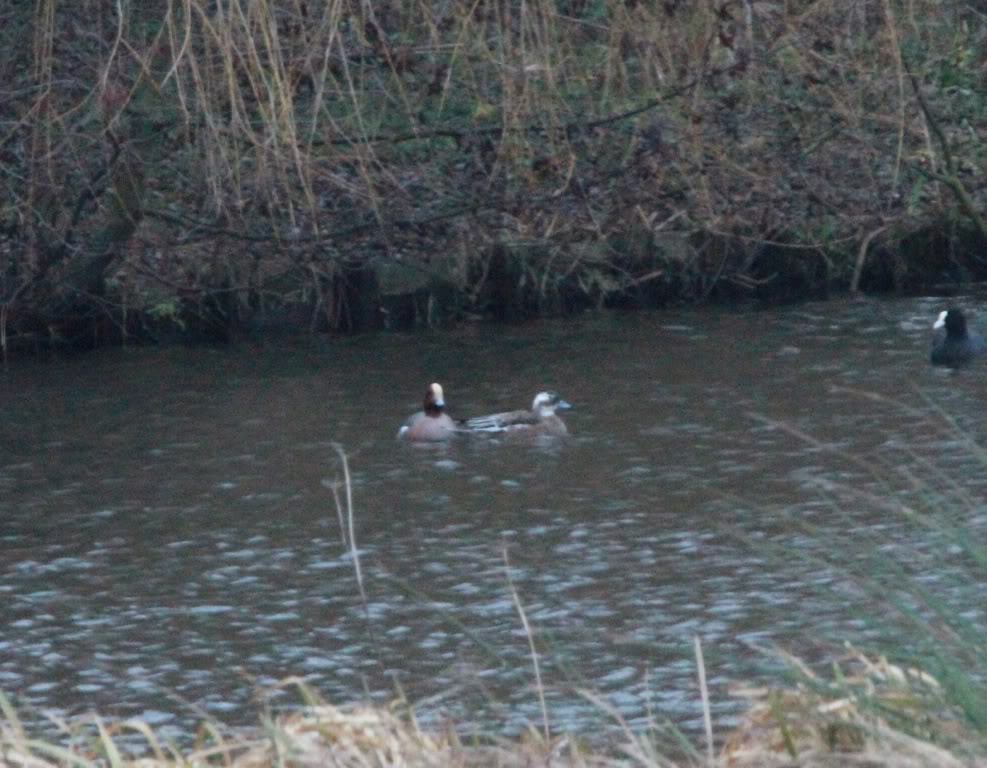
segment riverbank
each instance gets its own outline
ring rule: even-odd
[[[2,14],[7,98],[0,101],[0,346],[7,350],[178,339],[225,339],[276,333],[331,333],[430,326],[479,317],[512,320],[603,307],[651,307],[677,303],[791,300],[850,290],[924,292],[937,283],[985,279],[986,207],[987,26],[973,6],[927,0],[889,0],[872,14],[844,1],[784,5],[590,2],[450,3],[440,9],[417,0],[312,9],[302,0],[266,0],[217,13],[209,2],[16,7]]]
[[[923,671],[895,666],[882,659],[872,659],[851,650],[828,678],[821,678],[795,659],[788,660],[801,679],[798,686],[746,692],[753,703],[739,726],[713,746],[694,743],[659,721],[642,731],[632,730],[613,709],[614,727],[610,735],[556,733],[548,722],[533,724],[520,739],[477,733],[465,723],[448,723],[440,728],[421,727],[407,702],[396,701],[388,707],[330,705],[300,680],[286,680],[283,686],[297,689],[306,703],[299,709],[278,715],[264,714],[260,728],[231,731],[214,721],[203,723],[192,747],[178,747],[140,720],[112,722],[91,714],[71,723],[57,722],[62,738],[32,736],[9,699],[0,696],[0,764],[7,766],[140,766],[148,768],[182,765],[217,764],[239,768],[266,768],[270,766],[393,766],[508,768],[536,765],[595,768],[676,768],[680,766],[731,766],[735,768],[819,768],[862,764],[874,768],[969,768],[987,765],[987,745],[944,703],[940,683]],[[606,701],[586,693],[601,709],[612,712]]]

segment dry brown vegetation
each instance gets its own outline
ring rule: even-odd
[[[709,758],[683,741],[662,744],[650,734],[617,727],[602,743],[598,733],[591,743],[575,735],[543,736],[535,726],[521,738],[462,738],[453,723],[442,729],[423,729],[405,704],[389,708],[362,706],[336,707],[323,701],[301,681],[285,681],[299,688],[308,704],[301,711],[266,720],[259,729],[232,733],[211,722],[203,725],[194,746],[181,748],[160,739],[143,721],[107,723],[92,715],[74,726],[59,722],[62,739],[43,739],[32,736],[9,701],[0,694],[0,765],[15,768],[56,768],[65,764],[85,768],[101,765],[161,768],[184,765],[222,765],[234,768],[266,768],[270,766],[337,766],[344,768],[448,767],[505,768],[556,766],[563,768],[684,768],[688,766],[722,766],[730,768],[832,768],[843,765],[876,768],[984,768],[983,741],[946,707],[938,681],[924,673],[852,652],[836,667],[832,677],[822,679],[795,659],[790,662],[803,673],[798,687],[746,692],[753,704],[739,727],[727,738],[718,755]]]
[[[217,333],[238,325],[280,323],[320,330],[431,322],[466,312],[509,317],[618,302],[645,304],[719,296],[798,296],[837,286],[909,287],[945,273],[957,278],[979,268],[969,256],[983,246],[987,117],[987,10],[979,0],[449,0],[439,3],[416,0],[131,0],[37,0],[0,9],[0,344],[166,332]]]

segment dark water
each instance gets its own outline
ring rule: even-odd
[[[399,688],[429,716],[465,717],[492,731],[513,730],[540,719],[528,642],[511,594],[504,557],[538,644],[551,718],[558,727],[593,731],[609,717],[574,690],[594,689],[635,726],[664,716],[693,729],[700,712],[691,641],[702,638],[719,728],[739,710],[726,691],[731,681],[759,680],[765,661],[756,649],[776,643],[812,659],[824,658],[843,639],[867,643],[894,626],[894,614],[850,605],[838,565],[882,551],[943,564],[922,533],[880,500],[922,501],[931,487],[957,504],[956,515],[979,536],[984,469],[946,419],[976,439],[987,435],[986,384],[982,370],[949,375],[926,365],[929,326],[942,300],[813,304],[762,312],[706,311],[624,315],[407,336],[370,336],[309,348],[123,350],[70,360],[16,363],[0,375],[0,686],[26,706],[71,714],[93,708],[112,716],[140,715],[178,734],[206,712],[230,723],[256,723],[258,690],[288,675],[302,676],[335,702],[391,697]],[[454,416],[521,407],[540,389],[556,388],[577,408],[566,417],[573,437],[562,444],[534,445],[465,440],[440,451],[409,448],[393,438],[432,380],[441,381]],[[331,442],[344,445],[353,469],[356,530],[369,600],[365,611],[326,482],[340,477]],[[951,580],[927,583],[960,601]]]

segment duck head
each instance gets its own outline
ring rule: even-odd
[[[432,383],[427,390],[424,400],[424,411],[426,415],[433,417],[438,417],[443,413],[445,406],[443,390],[440,384],[436,383]]]
[[[966,319],[961,310],[954,308],[950,308],[940,313],[933,326],[934,330],[945,328],[947,336],[954,338],[964,338],[967,334],[967,326]]]
[[[532,411],[542,418],[553,415],[556,410],[568,410],[573,406],[560,397],[559,394],[553,391],[544,391],[537,394],[534,399],[532,405]]]

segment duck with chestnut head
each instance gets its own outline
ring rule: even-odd
[[[423,410],[409,417],[399,430],[398,437],[413,442],[440,442],[448,440],[460,431],[453,419],[446,413],[443,390],[440,384],[434,382],[429,386],[424,399]]]

